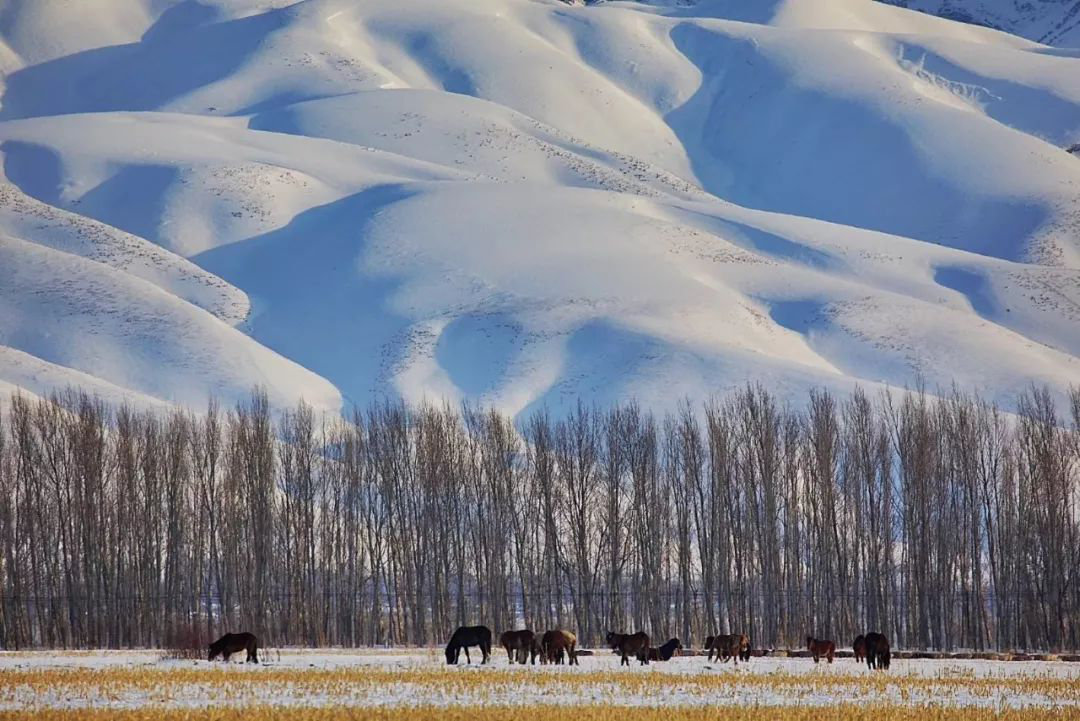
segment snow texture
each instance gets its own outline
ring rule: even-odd
[[[262,384],[276,405],[305,400],[328,412],[380,397],[484,401],[514,415],[588,400],[604,404],[632,398],[660,410],[757,381],[799,403],[808,387],[904,386],[920,375],[931,388],[957,383],[1007,405],[1032,382],[1061,393],[1080,380],[1080,159],[1064,149],[1080,141],[1080,57],[1069,2],[965,2],[907,2],[932,13],[963,5],[1005,29],[1059,44],[1051,47],[1006,32],[866,0],[682,0],[569,4],[554,0],[303,0],[11,0],[0,11],[0,383],[41,394],[68,383],[87,386],[108,397],[201,406],[211,393],[230,403]]]

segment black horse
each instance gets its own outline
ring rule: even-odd
[[[651,647],[649,650],[649,661],[668,661],[679,651],[683,648],[678,638],[673,638],[658,647]]]
[[[644,632],[639,631],[633,634],[618,633],[609,631],[606,637],[607,645],[621,656],[620,665],[630,665],[629,656],[635,656],[641,665],[649,664],[650,637]]]
[[[258,640],[256,636],[248,632],[228,633],[209,645],[209,653],[208,660],[212,661],[221,654],[223,661],[228,661],[231,655],[242,650],[247,650],[246,662],[255,663],[259,662],[257,654]]]
[[[891,659],[890,646],[887,638],[883,634],[875,632],[870,632],[865,635],[866,657],[868,668],[873,669],[886,670],[889,668]]]
[[[852,644],[855,661],[859,663],[863,662],[866,658],[867,650],[866,637],[860,633],[855,639]]]
[[[458,663],[460,652],[464,649],[468,663],[471,663],[468,648],[472,646],[478,646],[483,654],[482,663],[486,664],[490,658],[492,632],[485,626],[464,626],[458,628],[451,637],[446,647],[445,652],[447,664],[454,665]]]

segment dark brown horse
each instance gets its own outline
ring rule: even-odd
[[[867,649],[865,636],[860,634],[855,639],[852,643],[855,661],[860,663],[863,662],[866,657]]]
[[[815,663],[818,663],[820,658],[825,657],[830,665],[833,661],[836,647],[833,641],[825,639],[817,639],[813,637],[807,637],[807,646],[813,658]]]
[[[232,654],[244,650],[248,651],[246,661],[252,663],[258,663],[257,649],[259,644],[256,636],[247,632],[240,633],[227,633],[209,645],[209,653],[208,660],[213,661],[218,655],[222,656],[222,660],[227,662]]]
[[[576,635],[566,630],[549,630],[543,634],[542,647],[543,653],[548,662],[556,664],[563,664],[564,653],[568,658],[569,665],[579,665],[576,654]]]
[[[871,632],[866,634],[865,638],[866,652],[866,661],[869,669],[875,669],[884,670],[889,668],[891,659],[890,646],[888,640],[883,634],[876,632]]]
[[[500,637],[500,644],[507,652],[510,664],[516,662],[524,664],[530,659],[536,635],[529,629],[503,632]]]
[[[683,648],[678,638],[673,638],[658,647],[653,647],[649,649],[649,661],[668,661],[679,651]]]
[[[743,634],[708,636],[705,643],[708,654],[708,658],[711,662],[715,653],[716,659],[725,662],[732,658],[736,666],[739,660],[748,661],[750,657],[750,642],[749,637]]]
[[[482,653],[482,663],[486,664],[490,658],[491,646],[491,630],[485,626],[474,626],[468,627],[464,626],[458,628],[454,633],[446,646],[445,653],[447,664],[454,665],[458,663],[461,650],[465,651],[467,663],[471,663],[468,648],[472,646],[478,646]]]
[[[535,637],[530,648],[530,660],[534,665],[538,659],[542,665],[546,665],[549,661],[545,655],[542,644],[542,637]]]
[[[630,665],[629,656],[633,655],[638,659],[641,665],[649,664],[650,637],[644,632],[638,632],[631,634],[608,632],[606,637],[607,645],[621,655],[620,665]]]

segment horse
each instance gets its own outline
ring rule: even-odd
[[[807,637],[807,647],[812,655],[815,663],[818,663],[821,657],[825,657],[830,665],[833,661],[836,647],[834,641],[823,639],[817,639],[813,637]]]
[[[633,655],[639,660],[641,665],[648,665],[649,659],[650,637],[644,632],[639,631],[633,634],[616,633],[608,631],[606,638],[607,645],[621,655],[620,665],[630,665],[628,656]]]
[[[717,635],[711,635],[706,637],[704,647],[707,652],[708,661],[713,661],[714,650],[716,653],[717,657],[719,657],[719,644],[717,644]],[[723,643],[726,647],[726,642]],[[730,638],[726,636],[723,638]]]
[[[859,663],[863,662],[866,657],[867,653],[866,636],[859,634],[852,643],[855,661]]]
[[[534,637],[534,639],[529,650],[531,663],[535,664],[538,658],[542,666],[545,665],[549,662],[543,650],[542,637]]]
[[[446,646],[445,653],[447,664],[454,665],[458,663],[461,650],[465,651],[467,663],[471,663],[468,648],[472,646],[478,646],[482,653],[482,663],[486,664],[490,658],[491,648],[491,630],[485,626],[463,626],[456,629]]]
[[[213,661],[218,655],[222,655],[222,660],[227,662],[231,655],[245,649],[247,653],[246,663],[259,663],[257,654],[258,640],[254,634],[247,632],[240,633],[226,633],[217,640],[209,645],[208,661]]]
[[[866,654],[866,661],[869,668],[883,670],[888,669],[890,665],[891,656],[889,643],[887,638],[882,634],[877,632],[871,632],[866,634],[865,638]]]
[[[571,631],[561,630],[550,630],[544,633],[542,643],[542,648],[545,656],[549,662],[562,665],[564,652],[568,658],[570,665],[579,665],[575,650],[577,638]]]
[[[673,638],[658,647],[653,647],[649,649],[649,661],[668,661],[679,651],[683,648],[678,638]]]
[[[716,659],[725,662],[731,658],[737,666],[739,660],[748,661],[750,657],[750,644],[749,637],[743,634],[707,636],[705,643],[709,661],[712,661],[715,652]]]
[[[524,630],[508,631],[500,635],[500,645],[507,651],[509,663],[513,664],[516,658],[518,663],[525,664],[529,659],[529,655],[532,649],[535,638],[535,634],[531,630],[525,629]]]

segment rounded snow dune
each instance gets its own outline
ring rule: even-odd
[[[6,410],[13,397],[17,394],[31,400],[41,397],[48,397],[55,392],[62,392],[70,388],[80,390],[115,407],[126,405],[141,411],[151,411],[160,412],[169,408],[168,402],[103,380],[99,377],[70,368],[50,363],[34,356],[6,346],[0,346],[0,393],[0,410]]]
[[[455,377],[453,370],[470,366],[456,353],[477,363],[503,357],[503,374],[488,396],[518,411],[521,402],[561,404],[581,392],[606,400],[631,396],[663,406],[705,388],[724,390],[754,376],[797,396],[796,387],[819,384],[847,389],[853,383],[902,385],[917,374],[944,387],[954,376],[1007,404],[1012,394],[1033,381],[1064,388],[1080,373],[1074,329],[1080,324],[1080,273],[1048,270],[1032,278],[1024,275],[1025,267],[934,246],[920,258],[920,243],[862,232],[856,242],[825,244],[831,226],[803,221],[790,240],[769,231],[771,216],[709,205],[710,217],[674,212],[665,202],[597,191],[564,190],[539,193],[525,186],[467,184],[432,188],[397,201],[381,212],[372,224],[363,263],[370,272],[399,284],[390,299],[393,310],[425,328],[409,345],[396,381],[406,397],[418,397],[433,385],[452,395],[474,385],[475,379]],[[1042,308],[1024,295],[1034,282],[1062,299],[1059,307]],[[1045,322],[1063,342],[1056,348],[1034,339]],[[466,341],[459,330],[463,314],[475,328]],[[894,255],[880,254],[890,242]]]
[[[276,403],[304,398],[327,409],[389,393],[419,399],[482,400],[514,413],[586,399],[606,403],[633,398],[660,409],[759,380],[794,400],[809,386],[906,385],[919,375],[932,386],[956,382],[1006,404],[1032,381],[1061,391],[1080,376],[1080,159],[1064,149],[1080,140],[1080,57],[1017,37],[865,0],[706,0],[570,4],[554,0],[369,0],[102,0],[99,14],[60,0],[13,0],[0,13],[0,146],[6,183],[0,186],[0,227],[5,255],[1,344],[51,365],[35,386],[13,362],[0,375],[43,391],[61,367],[84,373],[123,391],[200,406],[211,391],[230,397],[263,383]]]
[[[204,405],[210,392],[229,402],[248,396],[254,386],[265,386],[274,404],[292,404],[302,398],[317,408],[336,411],[342,404],[337,390],[326,381],[261,346],[213,316],[140,279],[98,263],[4,235],[0,239],[0,344],[19,349],[52,365],[68,367],[143,394],[195,407]]]

